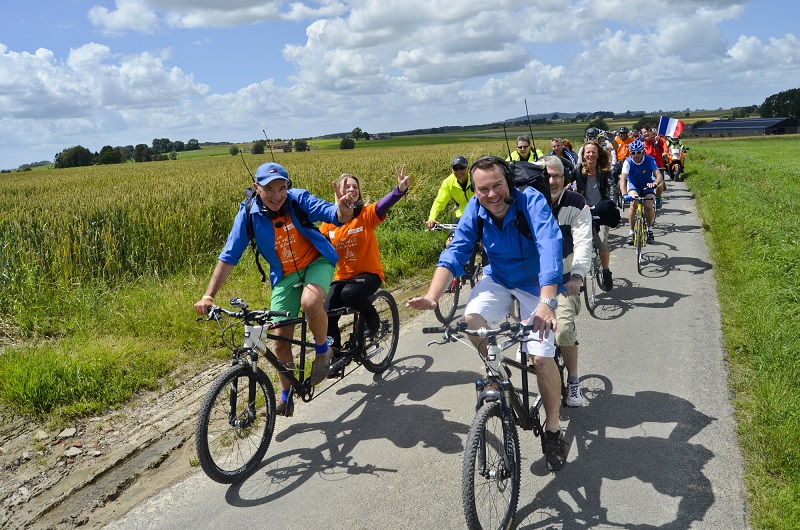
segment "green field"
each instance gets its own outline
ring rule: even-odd
[[[55,425],[123,403],[139,390],[169,385],[183,374],[225,357],[216,335],[195,321],[192,304],[202,295],[244,190],[257,166],[271,159],[269,154],[230,157],[227,145],[182,154],[174,161],[0,174],[0,376],[0,416],[18,414],[49,419]],[[687,159],[687,182],[696,197],[714,265],[741,444],[745,457],[753,528],[800,528],[800,340],[800,227],[793,210],[800,200],[800,149],[797,136],[728,140],[685,140],[691,149]],[[422,222],[452,157],[461,153],[471,160],[485,154],[505,155],[502,129],[449,136],[423,136],[358,142],[355,150],[340,151],[337,140],[314,140],[309,153],[274,153],[275,159],[288,168],[295,185],[332,200],[331,182],[345,171],[361,176],[366,199],[376,201],[394,186],[394,167],[407,163],[413,186],[378,231],[389,287],[409,278],[427,279],[441,247],[443,234],[423,232]],[[268,302],[270,292],[261,282],[248,252],[217,297],[242,296],[255,306]],[[547,150],[549,136],[571,136],[566,126],[542,130],[540,149]]]

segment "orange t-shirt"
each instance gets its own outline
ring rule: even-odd
[[[624,160],[630,156],[629,144],[635,140],[630,136],[624,139],[618,136],[615,139],[618,144],[616,151],[617,162],[624,162]]]
[[[287,214],[272,222],[275,232],[275,250],[282,264],[283,276],[287,275],[304,269],[313,261],[321,255],[317,248],[297,230],[292,221],[291,217]],[[283,222],[280,228],[274,227],[275,223],[279,220]]]
[[[384,272],[381,264],[375,229],[383,220],[376,213],[376,203],[365,205],[360,214],[349,222],[339,227],[329,223],[320,224],[320,230],[331,242],[338,254],[339,258],[334,281],[353,278],[361,273],[372,273],[378,275],[384,281]]]

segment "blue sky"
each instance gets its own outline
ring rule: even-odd
[[[63,149],[80,144],[96,152],[106,145],[150,144],[155,139],[244,142],[259,139],[263,128],[270,137],[301,138],[352,130],[355,126],[372,133],[441,126],[486,123],[523,115],[526,98],[531,114],[551,112],[708,109],[759,104],[774,93],[800,87],[800,38],[795,28],[800,10],[795,2],[772,0],[679,0],[644,2],[625,0],[503,0],[458,2],[435,0],[294,1],[219,0],[32,0],[5,3],[0,29],[0,170],[52,158]]]

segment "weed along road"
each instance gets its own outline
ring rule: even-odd
[[[735,435],[712,271],[693,200],[684,184],[668,181],[669,189],[655,228],[656,242],[645,248],[646,265],[641,276],[635,268],[635,249],[623,245],[627,227],[612,229],[614,290],[602,294],[596,319],[583,310],[579,317],[580,373],[585,382],[601,388],[583,408],[561,409],[569,448],[568,464],[557,474],[547,473],[538,438],[521,431],[522,481],[516,528],[592,528],[747,529],[741,458]],[[404,323],[394,367],[377,377],[360,368],[309,404],[297,404],[293,418],[278,418],[275,435],[261,468],[242,484],[227,486],[214,483],[199,471],[155,494],[106,527],[110,530],[304,526],[308,528],[347,529],[411,528],[458,529],[465,527],[461,498],[461,462],[466,437],[474,412],[474,380],[482,372],[477,356],[460,344],[425,346],[434,337],[418,331],[425,325],[435,325],[433,314],[425,312]]]

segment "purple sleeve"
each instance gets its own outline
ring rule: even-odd
[[[390,207],[400,200],[404,194],[400,192],[399,188],[396,185],[393,190],[379,200],[376,206],[376,213],[379,218],[384,218]]]

